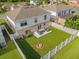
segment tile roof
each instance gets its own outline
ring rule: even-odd
[[[49,13],[48,12],[39,7],[27,7],[23,6],[17,10],[12,14],[7,15],[14,21],[19,20],[21,20],[27,18],[34,17],[35,16],[39,16],[45,14]]]
[[[44,7],[45,10],[49,10],[52,11],[57,12],[69,9],[74,8],[72,6],[60,3],[61,4],[55,4],[49,5]]]

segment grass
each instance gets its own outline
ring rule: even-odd
[[[48,53],[50,50],[52,50],[56,45],[58,45],[60,42],[64,41],[66,39],[71,35],[67,33],[60,30],[59,30],[53,27],[50,26],[49,28],[53,32],[46,34],[45,36],[42,36],[43,37],[37,38],[35,36],[32,35],[31,37],[28,38],[25,38],[25,39],[16,40],[22,50],[26,56],[26,57],[28,57],[28,59],[34,59],[34,58],[36,59],[40,59],[38,57],[45,55],[46,53]],[[44,46],[43,48],[38,48],[36,46],[38,43],[42,43]],[[38,55],[38,57],[35,58],[35,56],[37,56]],[[30,58],[31,56],[32,58]],[[20,41],[18,42],[18,41]],[[37,53],[35,54],[35,53]],[[36,54],[38,54],[36,55]]]
[[[0,14],[5,14],[10,11],[4,8],[0,8],[1,9]]]
[[[18,49],[15,49],[5,54],[0,56],[0,59],[15,59],[13,58],[18,59],[22,59],[17,50]]]
[[[5,21],[4,19],[0,19],[0,25],[4,25],[7,29],[10,34],[14,33],[13,32],[12,30]]]
[[[7,47],[5,49],[1,49],[0,52],[0,59],[14,59],[15,56],[15,59],[21,59],[21,55],[20,57],[19,53],[16,48],[14,44],[10,39],[10,38],[5,30],[2,30],[4,36],[7,44]]]
[[[53,57],[50,59],[79,59],[79,37],[78,37],[74,40],[61,50]]]

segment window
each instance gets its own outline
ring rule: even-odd
[[[37,23],[37,18],[35,18],[35,23]]]
[[[46,25],[46,23],[43,24]]]
[[[69,9],[69,13],[71,13],[71,9]]]
[[[0,43],[0,49],[2,49],[2,45]]]
[[[75,13],[75,11],[72,11],[72,13]]]
[[[23,23],[26,25],[27,25],[27,22]]]
[[[27,24],[27,22],[23,22],[22,21],[21,26],[26,26]]]
[[[44,15],[44,20],[48,19],[47,18],[47,15]]]
[[[42,24],[38,25],[38,30],[41,29],[41,25]]]
[[[6,47],[6,46],[5,42],[3,42],[1,43],[2,47]]]
[[[61,16],[61,12],[60,13],[59,11],[58,16]],[[62,11],[62,13],[63,13],[63,12]]]

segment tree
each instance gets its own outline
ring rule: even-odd
[[[43,4],[43,0],[38,0],[37,3],[37,5],[42,5]]]
[[[43,1],[47,4],[50,3],[50,0],[45,0]]]
[[[9,0],[0,0],[0,2],[7,2]]]
[[[10,0],[10,2],[18,2],[20,0]]]
[[[75,29],[79,30],[79,15],[75,15],[73,19],[73,17],[66,20],[65,25],[65,26]]]

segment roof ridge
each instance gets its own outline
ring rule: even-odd
[[[15,19],[23,7],[24,6],[21,6],[16,14],[14,19]]]

